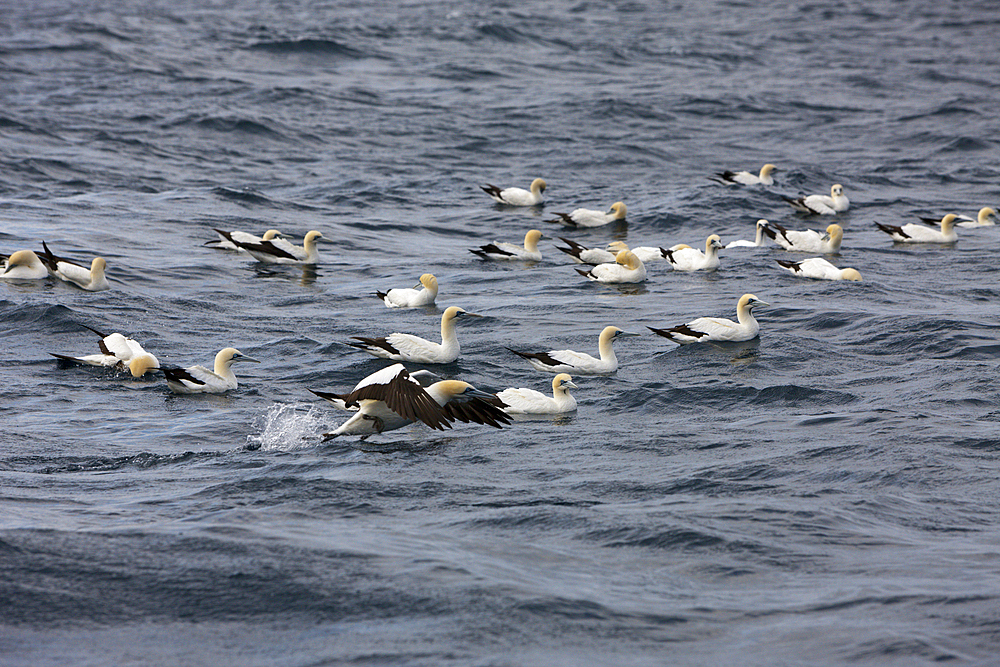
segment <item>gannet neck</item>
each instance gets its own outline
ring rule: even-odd
[[[835,250],[839,249],[843,238],[843,228],[838,224],[834,223],[827,227],[826,231],[830,238],[830,246]]]
[[[753,307],[757,305],[767,305],[752,294],[744,294],[739,300],[737,308],[737,317],[741,326],[748,328],[755,326],[757,323],[752,313]]]
[[[560,373],[555,376],[552,381],[553,397],[557,402],[563,402],[569,395],[569,388],[576,388],[570,375],[566,373]]]
[[[953,230],[955,223],[957,219],[957,215],[953,214],[947,214],[942,218],[941,223],[941,231],[943,235],[949,235]]]
[[[263,241],[266,241],[283,236],[278,230],[271,229],[266,231],[262,237],[261,237]]]
[[[524,241],[524,247],[527,252],[534,253],[538,252],[538,242],[543,236],[541,231],[533,229],[526,233]]]
[[[770,180],[770,174],[776,169],[775,165],[769,163],[762,166],[759,175],[759,180],[764,181]]]
[[[706,239],[706,248],[705,252],[706,258],[710,260],[716,258],[718,254],[718,249],[722,247],[719,235],[713,234]]]
[[[312,230],[305,235],[303,243],[303,248],[307,255],[306,262],[314,262],[318,257],[318,251],[316,243],[317,240],[324,238],[320,231]]]
[[[619,201],[615,203],[610,207],[610,211],[613,215],[613,219],[618,220],[625,219],[627,212],[627,208],[624,203]]]
[[[439,288],[437,279],[433,274],[427,273],[420,276],[420,284],[429,291],[436,297]]]
[[[617,327],[613,326],[607,326],[602,332],[599,337],[599,354],[602,361],[616,365],[617,359],[613,346],[613,342],[617,333],[622,330]]]
[[[461,315],[467,312],[463,309],[455,306],[451,306],[445,310],[442,316],[441,323],[441,330],[442,346],[451,349],[459,350],[455,320]]]
[[[984,207],[979,211],[977,219],[980,224],[990,224],[990,218],[996,214],[996,212],[993,208],[989,207]]]
[[[768,222],[766,219],[759,219],[756,224],[756,228],[755,245],[759,246],[763,245],[763,240],[764,230]]]
[[[530,187],[530,191],[535,197],[539,197],[544,190],[545,190],[547,186],[545,181],[541,178],[537,178],[532,181]]]

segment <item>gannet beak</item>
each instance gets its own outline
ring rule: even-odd
[[[463,395],[471,397],[482,398],[480,399],[491,400],[496,397],[494,395],[471,386],[463,392]]]
[[[563,382],[562,385],[564,387],[574,388],[578,388],[578,387],[575,383],[570,380]]]
[[[621,336],[632,337],[636,336],[640,336],[641,334],[633,332],[625,331],[621,331],[616,335]]]
[[[244,362],[261,363],[260,361],[254,358],[243,355],[233,357],[233,361]]]
[[[829,233],[825,233],[821,238],[822,241],[829,241],[831,237]]]
[[[460,316],[477,317],[483,317],[483,315],[475,313],[464,311],[466,312],[460,312],[459,314]]]

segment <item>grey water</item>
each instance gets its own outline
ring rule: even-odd
[[[955,245],[899,245],[874,227],[1000,205],[1000,7],[991,2],[890,1],[812,3],[571,1],[362,3],[31,0],[0,5],[0,253],[41,246],[82,261],[105,256],[112,290],[90,294],[53,280],[0,283],[0,665],[834,665],[995,664],[1000,646],[1000,415],[997,227],[961,229]],[[610,377],[576,376],[578,411],[557,417],[519,418],[502,430],[466,423],[441,433],[418,425],[362,440],[321,438],[346,418],[308,390],[344,391],[387,363],[344,345],[351,336],[409,332],[433,339],[450,304],[484,316],[458,325],[463,356],[433,370],[492,391],[521,386],[547,391],[551,380],[504,348],[595,352],[599,330],[610,323],[644,335],[616,342],[621,368]],[[681,273],[651,262],[645,284],[616,287],[587,282],[553,243],[657,245],[751,238],[759,217],[796,229],[821,229],[834,219],[846,232],[836,264],[860,270],[862,283],[798,280],[775,263],[795,255],[775,247],[724,250],[717,273]],[[166,364],[205,364],[230,344],[263,362],[236,366],[239,389],[216,396],[172,396],[162,379],[61,365],[48,354],[96,353],[97,337],[81,325],[132,335]],[[316,267],[271,266],[205,246],[217,229],[325,235]],[[732,318],[744,292],[763,299],[760,337],[743,344],[678,346],[648,332],[706,315]],[[488,263],[468,251],[492,240],[519,241],[531,227],[546,233],[541,263]],[[427,271],[441,281],[437,307],[390,311],[374,291],[411,286]],[[810,218],[794,212],[780,197],[825,192],[843,183],[852,208],[834,218]],[[546,221],[578,207],[605,209],[619,199],[630,209],[626,222],[576,231]],[[525,186],[536,176],[548,181],[544,207],[495,206],[479,185]],[[724,187],[708,177],[725,169],[756,171],[767,161],[780,167],[774,187]]]

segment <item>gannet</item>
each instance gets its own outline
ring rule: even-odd
[[[149,370],[159,369],[159,363],[155,356],[147,352],[138,342],[119,333],[114,333],[106,335],[86,325],[80,325],[97,334],[101,339],[98,345],[102,353],[76,357],[54,353],[50,355],[64,361],[94,366],[112,367],[119,371],[129,369],[134,377],[139,377]]]
[[[541,261],[542,255],[538,248],[538,241],[544,237],[539,230],[533,229],[526,233],[523,247],[511,243],[501,242],[496,242],[482,246],[478,249],[470,249],[471,252],[485,259],[502,260],[516,260]]]
[[[3,263],[3,270],[0,274],[0,279],[15,280],[37,280],[49,277],[49,271],[34,252],[30,250],[19,250],[8,256],[0,256]]]
[[[432,274],[426,273],[421,275],[418,284],[411,288],[399,288],[391,289],[386,292],[376,291],[377,297],[384,302],[387,307],[416,307],[434,304],[439,288],[437,278]]]
[[[600,264],[587,271],[574,269],[579,273],[591,280],[603,283],[636,283],[643,282],[646,278],[646,270],[642,261],[632,252],[628,250],[620,250],[615,257],[615,262]]]
[[[858,281],[862,280],[861,274],[853,268],[840,269],[825,259],[817,257],[799,261],[777,260],[778,264],[794,275],[802,277],[827,280],[839,280]]]
[[[990,207],[985,207],[980,210],[976,219],[963,215],[957,215],[956,217],[959,222],[956,222],[956,226],[969,228],[973,227],[994,226],[995,222],[994,218],[996,211]],[[941,221],[936,218],[920,217],[920,220],[929,225],[938,226]]]
[[[499,428],[511,420],[500,408],[493,404],[495,397],[464,382],[456,380],[438,381],[425,388],[409,374],[402,364],[395,364],[366,377],[347,395],[329,394],[335,398],[334,404],[343,403],[349,410],[357,406],[357,413],[332,432],[323,435],[330,438],[346,435],[360,435],[363,440],[373,434],[398,429],[418,420],[433,429],[443,430],[456,421],[486,424]],[[326,392],[314,392],[326,399]]]
[[[765,243],[765,228],[768,224],[767,219],[759,219],[755,225],[756,233],[755,241],[743,240],[732,241],[724,247],[728,249],[739,247],[762,247]]]
[[[442,343],[438,344],[410,334],[394,333],[382,338],[352,337],[356,342],[349,342],[348,344],[378,357],[401,361],[420,363],[449,363],[455,361],[460,353],[460,347],[455,328],[455,319],[464,316],[480,316],[473,313],[469,313],[459,307],[451,306],[444,311],[441,320],[441,331]]]
[[[496,398],[502,403],[504,412],[511,414],[555,414],[573,411],[577,409],[577,401],[568,391],[572,388],[577,388],[569,374],[565,373],[559,373],[553,378],[552,383],[553,396],[550,397],[538,391],[528,388],[509,388],[496,394]]]
[[[645,247],[643,246],[630,248],[627,244],[621,241],[613,241],[608,244],[608,249],[614,253],[624,250],[629,250],[635,254],[644,264],[665,259],[667,255],[667,250],[661,247]]]
[[[668,329],[659,329],[648,327],[651,331],[681,344],[714,341],[740,342],[752,339],[758,335],[759,325],[753,316],[752,309],[757,306],[767,306],[768,304],[759,300],[752,294],[745,294],[740,299],[737,306],[738,323],[724,318],[701,317],[679,326]]]
[[[955,243],[958,237],[955,228],[956,214],[947,214],[940,220],[940,230],[932,229],[915,223],[911,223],[901,226],[886,225],[875,221],[877,228],[888,234],[897,242],[912,243]]]
[[[312,229],[304,237],[303,246],[296,246],[283,238],[275,238],[257,243],[246,243],[238,241],[235,237],[231,238],[235,245],[248,251],[254,258],[263,263],[284,264],[316,264],[319,260],[319,253],[316,245],[317,241],[324,238],[321,232]]]
[[[258,360],[245,356],[235,348],[227,347],[217,353],[214,364],[214,372],[200,365],[187,368],[171,367],[161,367],[162,371],[166,377],[168,387],[174,392],[180,394],[209,393],[220,393],[237,388],[238,382],[231,368],[232,364],[238,362],[250,362],[259,363]]]
[[[600,360],[590,355],[569,350],[552,350],[547,352],[535,353],[522,352],[508,348],[508,350],[528,360],[533,367],[543,372],[564,373],[562,372],[589,375],[614,373],[618,367],[618,361],[612,345],[618,337],[638,336],[639,334],[626,331],[614,326],[606,326],[599,336],[599,348]]]
[[[843,185],[836,184],[831,187],[831,195],[810,195],[805,197],[793,198],[782,196],[792,207],[801,212],[809,214],[830,215],[845,211],[849,208],[849,199],[843,193]]]
[[[554,213],[557,217],[546,222],[559,223],[574,227],[593,227],[602,226],[614,221],[626,219],[627,209],[625,204],[619,201],[611,205],[609,212],[579,208],[568,214],[562,213]]]
[[[348,398],[349,394],[340,394],[309,389],[309,391],[315,395],[325,400],[338,409],[345,411],[357,412],[360,408],[359,404],[356,402],[348,404]],[[422,387],[426,388],[437,382],[441,381],[444,379],[431,371],[422,369],[408,373],[409,377],[413,380],[417,381]],[[403,367],[400,363],[395,365],[399,367]]]
[[[843,228],[837,224],[829,224],[824,234],[814,230],[792,231],[786,229],[777,223],[767,222],[764,226],[765,233],[780,246],[785,249],[791,251],[828,254],[839,252],[843,237]]]
[[[203,245],[212,247],[216,249],[244,252],[247,251],[243,248],[239,247],[235,242],[255,244],[281,237],[283,235],[277,230],[271,229],[266,231],[261,237],[250,233],[239,231],[226,231],[215,229],[221,238],[205,242]]]
[[[610,262],[614,262],[616,254],[607,250],[596,248],[589,248],[569,239],[562,237],[558,237],[569,247],[554,246],[559,250],[571,256],[577,263],[593,265]]]
[[[493,185],[479,186],[496,201],[501,204],[520,206],[532,206],[544,203],[542,194],[547,187],[545,181],[540,178],[535,178],[530,185],[530,191],[515,187],[510,187],[501,189]]]
[[[92,261],[89,269],[65,258],[54,256],[43,240],[43,254],[39,257],[46,267],[51,275],[87,291],[101,291],[111,289],[105,275],[106,261],[101,257],[95,257]]]
[[[733,172],[728,170],[715,175],[718,181],[724,183],[733,183],[747,185],[773,185],[774,180],[771,174],[779,170],[774,165],[769,163],[764,165],[760,170],[759,175],[746,171]]]
[[[682,244],[666,250],[666,260],[677,270],[687,271],[708,270],[716,270],[719,265],[718,250],[723,247],[717,234],[713,234],[706,238],[706,249],[704,253],[694,248]]]

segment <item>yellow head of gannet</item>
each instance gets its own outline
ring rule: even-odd
[[[625,249],[626,250],[620,250],[616,255],[616,263],[630,270],[635,270],[642,266],[642,263],[636,255],[629,250]]]
[[[625,218],[627,213],[627,207],[623,202],[619,201],[611,205],[609,212],[615,220],[621,220]]]
[[[435,276],[429,273],[426,273],[420,276],[419,282],[423,287],[436,293],[438,290],[438,282]]]
[[[142,377],[145,373],[159,368],[159,362],[153,355],[149,354],[135,356],[129,363],[129,370],[133,377]]]
[[[546,182],[541,178],[537,178],[532,181],[530,187],[530,191],[537,196],[544,192],[547,186]]]
[[[524,241],[524,249],[533,253],[538,251],[538,241],[544,238],[542,232],[536,229],[532,229],[526,233]]]

